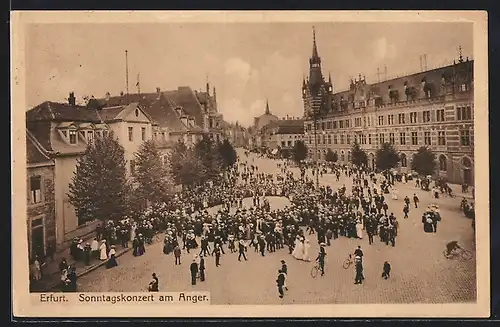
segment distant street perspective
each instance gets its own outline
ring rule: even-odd
[[[311,235],[304,225],[300,227],[305,239],[309,241],[309,261],[299,260],[292,256],[287,245],[273,252],[264,249],[264,256],[252,246],[245,247],[246,260],[239,261],[238,245],[231,251],[227,242],[221,246],[220,265],[216,266],[217,255],[213,255],[214,247],[210,248],[204,259],[205,281],[197,280],[196,286],[191,284],[190,265],[203,250],[199,248],[181,251],[179,266],[175,264],[175,253],[163,254],[164,243],[160,242],[147,246],[144,255],[136,257],[129,253],[119,258],[119,265],[112,269],[101,268],[78,280],[78,290],[86,292],[107,290],[116,292],[137,291],[146,291],[153,272],[158,277],[160,291],[183,291],[196,290],[211,291],[212,304],[269,304],[288,303],[292,304],[325,303],[441,303],[474,301],[476,289],[475,274],[475,260],[448,260],[443,254],[449,241],[456,240],[466,248],[473,249],[474,235],[470,220],[460,210],[461,197],[433,199],[430,193],[415,186],[414,180],[406,183],[395,182],[400,194],[397,200],[385,196],[389,214],[393,213],[397,218],[397,232],[395,247],[380,240],[380,235],[375,235],[371,245],[366,230],[361,231],[361,237],[339,235],[326,245],[325,275],[313,278],[310,273],[319,252],[318,231]],[[278,165],[284,166],[284,162],[250,154],[246,160],[243,151],[238,151],[246,168],[257,167],[256,174],[281,175]],[[354,285],[355,273],[354,264],[345,270],[343,264],[348,255],[354,253],[358,246],[363,250],[363,286]],[[339,181],[333,173],[323,174],[319,179],[321,185],[337,190],[345,185],[349,194],[352,189],[352,179],[341,169]],[[421,218],[430,205],[438,205],[441,218],[436,233],[425,233]],[[287,263],[286,284],[288,289],[283,299],[279,299],[276,288],[276,276],[283,260]],[[278,196],[262,197],[268,201],[272,212],[290,207],[289,198]],[[253,207],[253,198],[244,198],[241,207],[232,208],[232,213]],[[404,197],[412,198],[408,218],[403,218]],[[391,264],[390,279],[381,278],[385,261]],[[300,178],[299,168],[287,168],[296,178]],[[208,209],[209,214],[216,215],[221,206]],[[413,201],[414,193],[419,197],[418,208],[414,208]],[[313,180],[312,170],[308,169],[305,178]],[[195,237],[196,243],[203,244],[201,237]],[[249,216],[253,222],[260,216]]]
[[[208,24],[205,29],[175,28],[172,35],[192,32],[180,39],[170,38],[169,49],[155,48],[154,29],[133,29],[123,35],[137,38],[136,48],[122,49],[112,29],[93,30],[75,26],[81,35],[96,35],[81,53],[58,49],[62,39],[73,42],[66,29],[52,30],[58,42],[49,42],[42,27],[34,27],[31,49],[49,49],[66,55],[53,54],[53,58],[66,58],[71,67],[52,71],[76,70],[87,75],[94,65],[101,66],[98,77],[85,84],[71,84],[73,77],[60,84],[70,88],[64,101],[46,100],[26,110],[28,252],[31,292],[211,292],[211,304],[242,304],[471,303],[477,300],[474,153],[474,91],[472,37],[468,29],[459,24],[444,30],[385,25],[393,29],[349,28],[331,24],[307,27],[292,24],[223,28]],[[125,91],[111,93],[97,85],[116,68],[107,55],[120,52]],[[202,89],[183,85],[200,76],[199,61],[205,60],[218,82],[204,75],[197,80]],[[452,58],[429,64],[426,51],[417,59],[407,53],[426,50]],[[109,43],[110,50],[97,59],[87,49],[99,49],[98,42]],[[292,35],[307,45],[293,50],[292,41],[281,42]],[[342,35],[351,52],[333,42],[332,35]],[[173,52],[168,69],[155,61]],[[387,61],[401,67],[402,73],[388,74]],[[219,63],[220,49],[234,54]],[[212,41],[228,40],[224,47],[206,43]],[[433,32],[442,35],[430,42],[426,37]],[[45,53],[33,50],[32,62]],[[258,55],[267,48],[275,49],[265,56]],[[168,88],[150,86],[164,81]],[[397,30],[400,36],[394,38],[388,30]],[[363,68],[377,74],[357,73]]]

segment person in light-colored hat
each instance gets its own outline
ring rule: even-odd
[[[103,261],[107,260],[108,259],[107,252],[106,241],[107,240],[103,239],[99,248],[100,254],[100,260]]]

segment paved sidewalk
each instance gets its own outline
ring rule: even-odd
[[[60,279],[59,264],[62,258],[65,258],[68,265],[73,265],[76,267],[77,277],[82,276],[92,271],[105,264],[107,262],[92,258],[88,266],[82,261],[75,261],[70,255],[69,249],[59,252],[54,255],[53,262],[49,259],[42,269],[42,279],[38,281],[31,281],[30,286],[30,292],[46,292],[55,290],[59,287],[61,282]],[[131,246],[124,248],[119,245],[116,245],[116,258],[131,250]]]

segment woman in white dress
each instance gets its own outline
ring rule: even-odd
[[[362,221],[358,219],[356,225],[356,229],[357,237],[360,239],[364,238],[363,237],[363,226],[361,222]]]
[[[135,222],[134,222],[131,228],[130,233],[130,241],[133,241],[134,240],[136,236],[136,232],[137,226]]]
[[[309,262],[310,260],[310,247],[311,247],[310,243],[308,239],[307,238],[304,242],[304,251],[303,260]]]
[[[107,260],[108,259],[107,252],[106,244],[106,240],[102,240],[101,244],[99,248],[100,252],[100,260],[103,261]]]
[[[392,193],[392,199],[394,200],[398,200],[398,192],[396,188],[394,187],[393,186]]]
[[[303,244],[300,237],[298,235],[295,241],[295,246],[293,251],[292,254],[293,257],[298,260],[302,260],[303,254]]]

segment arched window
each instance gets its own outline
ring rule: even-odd
[[[462,162],[462,163],[465,169],[466,168],[471,168],[472,166],[472,164],[469,158],[465,157],[463,157]]]
[[[348,158],[347,160],[350,162],[351,160],[351,153],[349,150],[347,154]]]
[[[345,161],[345,156],[344,151],[341,151],[341,160],[342,162]]]
[[[401,167],[407,167],[407,159],[406,154],[402,153],[401,155],[400,153],[400,159]]]
[[[439,170],[442,171],[447,171],[447,161],[446,156],[442,155],[440,155],[439,158]]]

